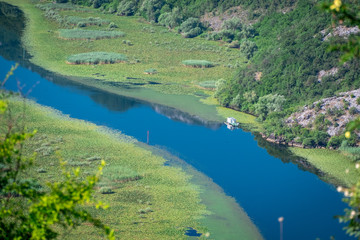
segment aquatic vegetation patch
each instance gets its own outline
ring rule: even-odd
[[[66,63],[71,64],[112,64],[121,62],[125,62],[128,60],[126,56],[122,54],[115,53],[101,52],[89,52],[87,53],[83,53],[72,55],[67,58]]]
[[[68,3],[47,3],[45,4],[38,4],[35,6],[44,11],[52,10],[65,11],[71,11],[69,10],[76,11],[86,12],[90,11],[89,9],[76,5],[75,5]]]
[[[182,61],[182,64],[188,67],[201,68],[208,68],[216,66],[211,62],[206,60],[184,60],[186,61]]]
[[[65,22],[70,25],[76,25],[80,27],[83,27],[91,25],[96,25],[98,26],[110,24],[110,22],[111,21],[102,19],[99,17],[89,17],[85,18],[76,16],[68,16],[65,18]]]
[[[101,39],[110,38],[124,37],[126,33],[119,31],[108,31],[94,30],[74,29],[60,29],[59,32],[59,37],[64,39],[71,40],[97,40]]]
[[[217,87],[215,86],[216,80],[211,80],[209,81],[204,81],[199,83],[198,85],[201,87],[208,89],[214,89]]]

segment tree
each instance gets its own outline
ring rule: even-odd
[[[256,114],[266,117],[269,113],[273,112],[277,112],[281,111],[285,102],[285,100],[284,96],[276,94],[275,95],[271,94],[269,94],[259,98],[258,102],[255,105],[255,110]]]
[[[161,13],[161,9],[163,6],[165,2],[162,0],[145,0],[142,5],[140,9],[140,11],[143,17],[147,19],[148,21],[153,22],[157,22],[159,17]]]
[[[105,225],[99,220],[93,217],[86,211],[80,208],[84,204],[90,202],[94,186],[99,180],[100,175],[105,162],[103,161],[96,174],[88,177],[84,181],[80,177],[80,169],[78,168],[72,171],[65,170],[65,165],[61,160],[63,181],[57,182],[47,183],[47,190],[42,190],[41,185],[33,179],[25,179],[26,172],[33,164],[35,156],[27,157],[23,155],[23,149],[25,142],[30,140],[36,132],[29,133],[25,131],[24,126],[19,125],[12,115],[11,109],[9,106],[9,93],[2,91],[0,93],[0,120],[2,127],[0,133],[0,239],[55,239],[59,234],[54,230],[54,226],[61,226],[65,228],[74,228],[84,222],[89,222],[106,233],[109,239],[114,239],[114,231]],[[10,71],[2,83],[2,87],[16,68],[16,65]],[[100,201],[96,206],[106,208]]]
[[[161,24],[171,29],[176,27],[179,26],[182,20],[182,16],[179,9],[177,8],[175,8],[171,11],[173,12],[166,12],[160,15],[158,21]]]
[[[179,32],[181,32],[185,38],[192,38],[197,36],[201,34],[202,32],[203,26],[199,19],[197,18],[191,18],[193,17],[189,18],[181,24],[179,28]]]

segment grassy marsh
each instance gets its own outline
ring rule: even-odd
[[[24,121],[29,131],[37,128],[38,132],[32,140],[27,142],[25,149],[25,154],[31,154],[34,150],[38,153],[34,167],[27,172],[28,176],[36,178],[37,182],[59,181],[59,165],[58,156],[53,153],[58,152],[67,163],[67,168],[80,167],[84,177],[92,173],[103,158],[106,162],[101,180],[95,189],[94,198],[108,204],[109,208],[105,210],[95,210],[95,206],[87,206],[86,209],[116,230],[116,236],[120,239],[189,239],[184,234],[187,228],[191,227],[203,234],[199,239],[209,239],[203,233],[210,233],[210,239],[217,236],[230,240],[235,233],[250,239],[262,239],[256,227],[234,200],[228,197],[209,179],[179,159],[164,151],[160,152],[147,145],[138,142],[132,138],[102,127],[83,121],[72,119],[50,108],[42,107],[34,102],[27,102]],[[84,224],[77,229],[66,233],[62,236],[67,239],[81,238],[92,239],[101,239],[100,235],[90,226]],[[10,106],[14,115],[21,113],[24,105],[19,101],[11,101]],[[218,224],[227,225],[235,225],[229,233],[218,228]],[[173,161],[170,166],[163,165],[167,161]]]
[[[360,178],[360,173],[355,167],[355,162],[338,151],[326,149],[312,149],[292,148],[288,148],[296,155],[305,158],[312,164],[317,168],[333,177],[335,180],[334,184],[343,186],[348,187],[353,186]]]
[[[60,29],[59,32],[59,37],[64,39],[71,40],[97,40],[101,39],[110,38],[124,37],[125,33],[118,31],[106,31],[94,30],[74,29]]]
[[[95,64],[112,64],[121,62],[125,62],[129,59],[123,54],[114,53],[108,52],[88,52],[86,53],[82,53],[69,56],[65,61],[69,64],[88,64],[86,65]]]
[[[54,181],[59,181],[59,160],[54,152],[58,151],[63,159],[68,162],[68,167],[81,166],[82,177],[91,174],[103,158],[106,162],[102,178],[94,195],[95,199],[105,202],[111,207],[105,211],[97,211],[94,206],[85,207],[91,212],[115,229],[117,237],[121,239],[185,239],[184,233],[187,227],[192,227],[203,233],[209,231],[198,221],[206,211],[205,205],[200,204],[199,191],[198,187],[190,183],[190,175],[186,174],[179,168],[164,166],[165,159],[155,155],[149,151],[134,145],[135,140],[122,137],[121,133],[115,133],[84,121],[74,120],[62,115],[51,109],[43,107],[33,103],[27,103],[25,122],[29,131],[37,128],[38,132],[26,146],[26,153],[30,153],[37,149],[38,155],[34,167],[26,174],[36,178],[39,182]],[[79,237],[83,239],[101,239],[97,232],[92,230],[91,226],[83,225],[79,228],[69,233],[64,237],[71,238]],[[21,102],[14,101],[10,104],[14,114],[18,113],[23,106]],[[141,211],[151,207],[151,211]]]
[[[200,82],[222,78],[231,78],[232,72],[227,66],[245,61],[238,50],[230,49],[218,43],[199,38],[193,39],[185,39],[163,27],[150,25],[145,22],[140,21],[138,17],[123,17],[95,12],[63,11],[58,13],[63,17],[71,16],[80,18],[97,17],[112,22],[118,26],[120,31],[127,33],[126,39],[133,44],[123,44],[121,39],[105,39],[94,41],[80,41],[64,40],[57,38],[56,33],[60,27],[56,22],[47,20],[43,15],[42,11],[27,1],[15,0],[10,2],[20,7],[25,13],[29,20],[24,39],[25,44],[33,56],[32,62],[49,70],[66,75],[82,77],[91,77],[98,72],[106,74],[102,81],[119,82],[126,81],[126,77],[139,78],[144,78],[143,69],[156,68],[160,74],[156,74],[156,80],[164,84],[148,87],[160,92],[174,94],[193,94],[194,91],[198,91],[197,84]],[[87,66],[68,66],[62,61],[70,55],[90,51],[97,51],[116,52],[125,54],[130,58],[129,64],[118,66],[102,65],[94,68]],[[204,69],[184,68],[181,62],[187,59],[204,59],[219,64],[217,67]],[[100,26],[89,26],[90,30],[105,30]],[[141,63],[132,64],[136,59]],[[49,42],[54,43],[49,46]]]

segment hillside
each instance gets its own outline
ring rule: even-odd
[[[332,20],[331,15],[320,9],[320,2],[304,0],[252,1],[243,0],[225,1],[199,0],[195,1],[143,0],[122,1],[118,0],[72,0],[73,3],[98,8],[102,11],[120,16],[140,15],[153,24],[165,26],[176,31],[186,38],[196,37],[218,42],[227,47],[239,50],[241,56],[248,60],[238,62],[230,67],[236,69],[234,76],[217,82],[215,96],[221,105],[256,115],[259,121],[264,121],[267,135],[271,133],[275,136],[280,136],[290,142],[300,135],[297,130],[289,130],[284,120],[300,106],[309,105],[321,99],[332,97],[339,93],[354,90],[360,88],[360,74],[358,70],[359,60],[352,60],[342,64],[339,60],[341,53],[327,51],[331,44],[344,42],[350,34],[359,34],[359,27],[346,28],[342,26],[336,27]],[[344,129],[344,124],[336,129],[336,135],[341,134]],[[356,4],[356,1],[348,0],[343,4]],[[312,131],[310,135],[318,134]],[[334,134],[328,134],[327,139]]]

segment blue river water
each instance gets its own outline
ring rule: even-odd
[[[19,10],[12,9],[10,16],[0,12],[0,79],[3,79],[15,61],[20,62],[20,66],[6,84],[7,89],[18,91],[18,82],[25,86],[22,91],[26,94],[29,88],[33,88],[28,97],[43,105],[52,107],[71,117],[88,121],[118,130],[143,142],[147,142],[147,134],[149,130],[149,144],[163,147],[184,160],[195,168],[209,177],[224,190],[227,195],[234,197],[258,228],[265,239],[279,239],[279,217],[284,216],[284,239],[293,240],[318,239],[328,239],[333,236],[337,239],[349,239],[338,222],[333,216],[342,214],[346,205],[341,201],[342,197],[333,186],[323,181],[325,175],[304,161],[288,154],[286,148],[272,145],[248,132],[239,129],[231,131],[221,124],[209,122],[171,108],[108,93],[78,84],[60,76],[55,75],[29,63],[27,53],[22,49],[20,40],[21,32],[25,25],[23,17]]]
[[[183,122],[171,119],[183,119],[185,114],[172,109],[124,97],[102,92],[98,90],[72,83],[66,80],[60,85],[45,79],[35,72],[23,67],[18,67],[13,78],[7,82],[6,88],[17,91],[18,87],[17,80],[24,86],[23,92],[27,93],[28,89],[35,85],[28,97],[43,105],[52,107],[71,117],[85,120],[119,130],[125,134],[132,136],[143,142],[147,142],[147,131],[149,131],[149,144],[163,146],[183,159],[188,163],[211,178],[224,189],[225,193],[235,198],[258,227],[265,239],[279,239],[279,228],[278,217],[284,216],[284,239],[328,239],[332,235],[337,239],[348,239],[337,220],[332,216],[341,214],[346,206],[341,200],[342,196],[330,185],[320,180],[317,175],[300,169],[298,165],[291,162],[287,163],[269,155],[265,149],[260,147],[252,134],[241,130],[230,131],[224,126],[215,124],[210,127],[191,120]],[[14,62],[6,60],[0,56],[0,77],[3,78]]]

